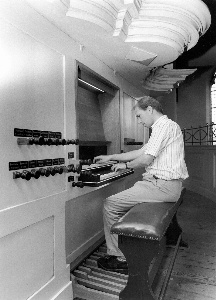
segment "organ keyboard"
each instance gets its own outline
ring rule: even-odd
[[[78,179],[80,182],[81,180],[85,187],[86,186],[97,187],[108,183],[119,179],[132,174],[134,173],[133,169],[118,170],[117,172],[112,171],[111,168],[112,167],[114,163],[108,163],[106,164],[93,164],[85,166],[85,165],[82,166],[82,170]]]

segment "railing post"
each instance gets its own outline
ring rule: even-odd
[[[186,133],[185,132],[186,128],[183,129],[183,134],[184,144],[186,144]]]
[[[214,145],[214,139],[215,133],[214,135],[215,126],[214,128],[215,123],[213,121],[212,123],[212,145]]]
[[[210,126],[211,126],[210,131],[211,129],[211,145],[214,145],[214,125],[215,125],[213,121]]]
[[[201,145],[202,138],[201,135],[201,124],[199,127],[199,144]]]
[[[206,124],[207,130],[207,145],[209,145],[209,141],[211,145],[211,140],[210,131],[210,127],[208,123]]]

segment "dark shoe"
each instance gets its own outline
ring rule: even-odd
[[[117,272],[120,273],[124,274],[128,274],[128,269],[127,262],[121,261],[118,260],[116,256],[111,256],[107,255],[107,256],[102,257],[97,260],[98,267],[103,269],[107,271]]]

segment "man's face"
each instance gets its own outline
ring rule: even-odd
[[[153,123],[153,110],[151,106],[148,106],[146,110],[143,110],[137,107],[135,110],[136,117],[138,118],[139,122],[140,123],[149,128],[153,125],[154,121]]]

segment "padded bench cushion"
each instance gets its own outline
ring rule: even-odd
[[[182,201],[185,190],[183,188],[181,196],[177,202],[151,202],[141,203],[136,205],[131,209],[117,222],[113,225],[111,229],[111,233],[122,235],[135,237],[154,240],[160,240],[163,236],[172,220],[173,217],[177,211]]]

